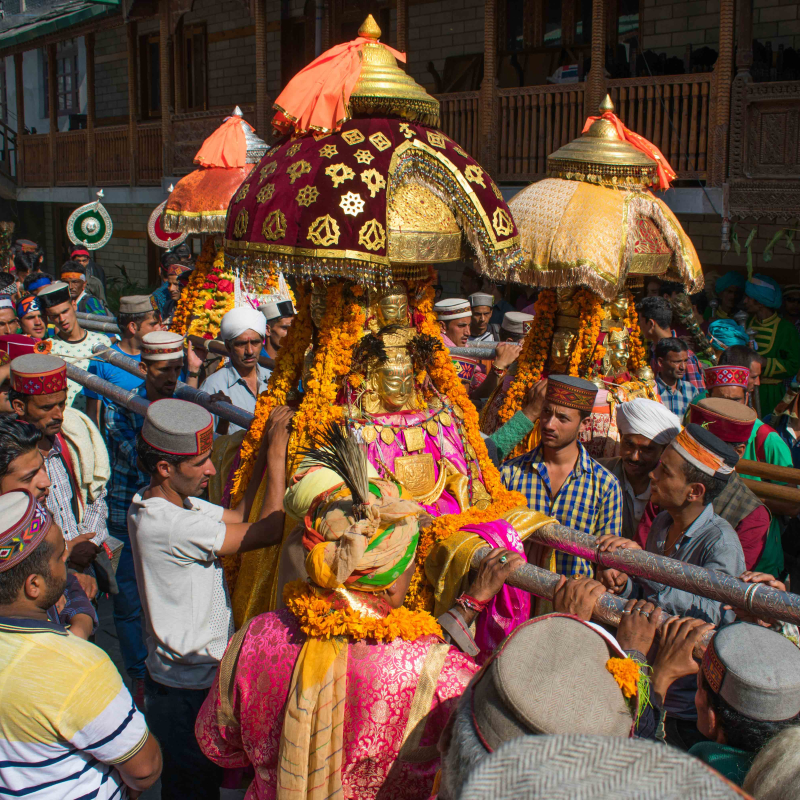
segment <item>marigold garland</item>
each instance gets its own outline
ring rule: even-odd
[[[193,317],[186,334],[188,336],[195,335],[209,340],[217,337],[222,316],[234,307],[234,275],[226,268],[224,252],[221,248],[216,254],[212,267],[196,296],[192,310]]]
[[[312,325],[310,310],[310,292],[301,284],[298,291],[297,313],[283,345],[278,353],[275,367],[269,379],[267,387],[260,395],[257,401],[254,420],[244,438],[240,451],[240,463],[232,481],[230,507],[235,507],[243,497],[252,474],[259,449],[270,413],[276,406],[286,404],[288,393],[298,385],[302,372],[304,355],[311,341]]]
[[[643,343],[633,293],[629,291],[626,293],[627,303],[627,311],[625,321],[625,325],[629,332],[629,350],[628,371],[635,375],[635,371],[646,365],[646,352]]]
[[[205,240],[200,254],[197,259],[195,266],[186,285],[182,291],[174,312],[170,326],[170,331],[185,335],[189,324],[198,294],[205,281],[208,274],[213,265],[216,252],[213,236],[209,236]]]
[[[602,298],[585,288],[581,288],[575,293],[574,300],[580,311],[581,325],[577,340],[570,358],[569,375],[575,377],[586,377],[590,372],[590,364],[602,359],[605,353],[605,349],[602,345],[598,344],[604,312]]]
[[[406,641],[414,641],[426,635],[435,635],[443,639],[442,629],[430,613],[423,611],[412,611],[405,607],[393,609],[383,618],[365,615],[351,608],[334,609],[331,600],[312,586],[302,581],[295,581],[285,585],[284,600],[288,609],[296,618],[302,631],[312,638],[322,639],[343,636],[357,640],[370,639],[380,642],[390,642],[399,638]]]
[[[521,409],[527,392],[541,377],[549,354],[554,328],[554,324],[557,308],[556,291],[549,289],[541,291],[534,306],[534,320],[531,330],[525,339],[518,359],[516,376],[511,384],[498,414],[499,425],[505,424]]]

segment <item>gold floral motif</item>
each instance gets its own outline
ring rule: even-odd
[[[247,229],[249,221],[249,214],[247,209],[242,209],[237,216],[234,226],[233,233],[236,238],[241,238],[245,233]]]
[[[260,177],[262,181],[275,172],[277,168],[277,162],[271,161],[266,164],[260,171]]]
[[[328,144],[321,148],[319,152],[319,156],[326,158],[331,158],[338,153],[337,147],[333,144]]]
[[[286,152],[287,157],[292,157],[298,153],[301,147],[301,142],[296,142],[289,147]]]
[[[501,191],[496,183],[492,182],[490,182],[493,191],[498,200],[503,200],[503,197]]]
[[[296,196],[296,202],[303,207],[307,207],[318,199],[319,195],[319,190],[314,186],[303,186],[298,192]]]
[[[355,175],[354,171],[343,163],[338,163],[330,166],[325,169],[325,174],[332,179],[334,187],[338,187],[344,181],[352,179]]]
[[[262,233],[265,239],[273,241],[284,238],[286,231],[286,218],[282,211],[275,209],[268,214],[265,218],[262,227]]]
[[[270,183],[263,186],[256,195],[256,199],[258,203],[263,203],[269,200],[273,197],[275,190],[275,184]]]
[[[374,160],[374,155],[365,149],[359,149],[355,154],[355,158],[358,163],[369,164]]]
[[[385,188],[386,184],[384,177],[377,171],[379,170],[373,168],[368,170],[362,171],[360,175],[362,181],[366,184],[367,188],[370,193],[370,197],[374,198],[381,189]]]
[[[492,224],[498,236],[507,236],[511,234],[513,230],[513,222],[509,214],[503,209],[499,208],[494,211],[492,219]]]
[[[402,131],[405,138],[409,139],[415,136],[416,132],[410,127],[409,123],[404,123],[399,124],[399,128],[401,132]]]
[[[391,147],[391,141],[380,131],[373,134],[369,137],[369,141],[381,152]]]
[[[375,251],[384,248],[386,240],[385,229],[377,219],[373,219],[366,222],[359,231],[359,243],[368,250]]]
[[[363,212],[365,203],[359,194],[353,192],[349,192],[341,197],[340,206],[346,215],[356,216]]]
[[[246,198],[250,185],[249,183],[244,183],[240,188],[234,200],[234,203],[238,203],[242,201]]]
[[[441,149],[445,149],[446,145],[446,140],[443,134],[439,132],[429,130],[427,133],[428,142],[434,147]]]
[[[361,132],[357,130],[351,130],[342,134],[341,138],[349,145],[355,145],[362,142],[366,139]]]
[[[470,182],[485,188],[484,173],[481,167],[476,164],[469,164],[464,171],[465,178]]]
[[[327,247],[338,243],[340,232],[338,224],[331,216],[327,214],[316,219],[309,228],[307,238],[315,244],[322,247]]]
[[[311,169],[310,165],[305,159],[292,163],[287,170],[287,173],[290,177],[292,185],[293,183],[304,174],[309,173]]]
[[[459,146],[455,145],[453,149],[459,155],[464,158],[469,158],[468,154]]]

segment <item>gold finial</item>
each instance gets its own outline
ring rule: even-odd
[[[381,35],[381,30],[377,24],[373,16],[369,14],[364,22],[358,30],[358,35],[361,37],[370,39],[379,40]]]
[[[608,93],[605,97],[598,108],[602,114],[608,111],[614,112],[614,105]]]

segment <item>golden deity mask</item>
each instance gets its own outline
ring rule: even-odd
[[[606,351],[603,361],[604,374],[611,377],[627,370],[627,364],[630,356],[629,339],[627,329],[611,331],[606,344]]]
[[[555,330],[551,345],[551,372],[558,374],[566,372],[570,356],[570,352],[577,335],[575,330],[560,327]]]
[[[378,302],[376,313],[378,320],[379,327],[382,328],[389,325],[397,325],[406,326],[408,323],[408,299],[406,291],[404,287],[399,285],[395,285],[383,292]]]
[[[390,353],[389,357],[385,362],[372,365],[368,368],[366,378],[366,390],[363,401],[364,411],[372,415],[393,413],[416,409],[415,377],[412,362],[406,351],[396,350]]]

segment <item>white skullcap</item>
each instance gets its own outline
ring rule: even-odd
[[[679,418],[665,407],[662,403],[643,398],[637,398],[623,403],[618,406],[616,419],[618,428],[621,434],[629,434],[640,435],[659,445],[667,444],[678,435],[681,429],[681,423]]]
[[[468,301],[460,298],[449,298],[451,299],[442,300],[435,304],[434,309],[437,315],[437,320],[445,322],[473,316],[472,315],[470,304]]]
[[[479,292],[469,296],[470,305],[473,307],[482,306],[489,307],[493,307],[494,303],[494,299],[492,295],[487,293]]]
[[[251,307],[239,307],[228,311],[222,318],[220,326],[219,338],[226,342],[236,338],[249,330],[256,332],[263,338],[266,334],[266,326],[267,322],[264,314]]]

